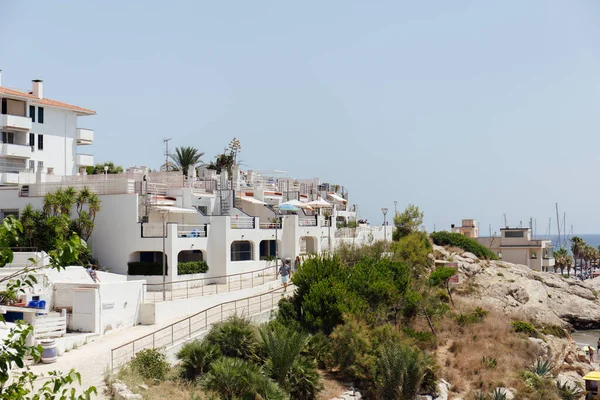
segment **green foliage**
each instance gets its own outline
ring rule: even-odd
[[[284,391],[273,381],[268,378],[263,372],[258,365],[252,363],[246,360],[235,358],[223,357],[212,363],[211,369],[200,381],[200,385],[206,390],[219,394],[222,399],[245,399],[249,400],[258,398],[257,395],[266,400],[284,400],[289,398]]]
[[[318,367],[323,369],[331,367],[334,363],[333,352],[331,342],[328,336],[321,332],[317,332],[317,333],[311,336],[308,345],[307,352],[317,363]]]
[[[534,364],[530,367],[530,371],[540,377],[545,377],[549,376],[554,367],[554,364],[549,360],[544,360],[540,358],[538,358]]]
[[[180,365],[183,372],[183,376],[187,379],[192,380],[206,373],[210,368],[211,363],[221,356],[219,348],[215,345],[206,341],[195,340],[190,342],[185,343],[176,355],[177,359],[180,360]]]
[[[151,262],[133,261],[129,261],[128,264],[128,275],[135,275],[158,276],[163,276],[163,271],[162,262]],[[165,264],[165,273],[168,273],[168,260]]]
[[[534,326],[530,323],[524,321],[520,321],[516,320],[518,321],[513,321],[512,320],[511,325],[516,333],[524,333],[530,336],[533,336],[537,334],[537,331]]]
[[[482,356],[482,358],[481,362],[483,367],[487,369],[495,369],[497,366],[497,359],[492,357],[484,356]]]
[[[201,273],[205,273],[209,270],[208,264],[204,261],[190,261],[188,262],[178,262],[178,275],[196,274]],[[161,273],[162,275],[162,270]]]
[[[551,335],[560,338],[565,338],[568,336],[567,331],[563,328],[557,325],[546,325],[542,328],[541,332],[546,335]]]
[[[374,373],[376,358],[373,350],[373,346],[370,327],[362,321],[355,318],[349,318],[344,324],[337,326],[330,336],[332,345],[332,353],[335,364],[338,366],[342,375],[351,380],[365,382],[372,381]]]
[[[461,248],[466,251],[471,253],[481,259],[498,260],[498,256],[473,239],[458,233],[452,233],[445,231],[431,233],[430,236],[435,244],[441,246],[453,246]]]
[[[215,324],[208,333],[204,340],[211,344],[217,346],[224,357],[234,357],[248,360],[256,358],[259,344],[258,339],[258,334],[255,327],[250,324],[249,320],[237,315],[233,315],[225,321]]]
[[[307,358],[301,354],[308,346],[310,337],[306,334],[281,325],[276,324],[271,326],[267,325],[260,330],[262,352],[266,360],[264,368],[267,374],[289,393],[291,398],[301,400],[314,400],[321,388],[321,380],[314,361]]]
[[[480,307],[476,307],[472,312],[466,314],[464,313],[460,313],[455,316],[456,322],[457,320],[458,325],[462,327],[482,322],[489,313],[488,311]]]
[[[194,147],[190,146],[180,146],[175,149],[175,153],[168,156],[172,159],[172,163],[167,164],[169,170],[177,171],[181,171],[184,176],[188,175],[189,168],[194,168],[201,163],[201,159],[204,154]]]
[[[86,167],[86,172],[88,175],[105,174],[105,173],[112,174],[118,174],[123,172],[123,167],[116,165],[111,161],[101,164],[97,164],[94,166],[90,166]],[[105,172],[104,166],[108,167],[108,170]]]
[[[416,232],[405,235],[392,245],[392,250],[394,254],[394,259],[407,265],[412,267],[415,276],[420,276],[431,264],[429,257],[429,255],[433,249],[426,234],[422,232]]]
[[[568,382],[563,382],[557,381],[556,384],[557,390],[561,399],[562,400],[576,400],[580,399],[584,392],[580,387],[570,385]]]
[[[497,387],[499,388],[494,389],[491,396],[491,400],[507,400],[507,395],[505,390],[501,388]]]
[[[144,379],[161,381],[165,379],[170,367],[165,355],[156,349],[143,349],[136,354],[130,363],[131,367],[138,375]]]
[[[424,213],[420,211],[418,207],[411,204],[409,204],[405,210],[401,213],[396,214],[394,217],[394,221],[395,229],[393,235],[393,240],[397,241],[401,238],[407,235],[418,231],[423,222]]]
[[[377,384],[378,398],[389,400],[397,400],[414,399],[427,375],[431,370],[432,361],[421,352],[399,343],[389,343],[383,347],[379,356],[376,369],[376,380]]]

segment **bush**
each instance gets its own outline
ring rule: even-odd
[[[157,349],[144,349],[137,353],[131,361],[131,368],[140,376],[144,379],[151,380],[156,380],[160,381],[164,380],[170,368],[170,366],[166,359],[166,356]]]
[[[441,246],[455,246],[473,254],[481,259],[498,260],[498,256],[492,252],[490,250],[473,239],[458,233],[452,233],[445,231],[431,233],[433,234],[429,235],[435,244]]]
[[[178,275],[196,274],[201,273],[206,273],[209,268],[205,261],[190,261],[188,262],[178,262],[177,271]]]
[[[330,336],[331,340],[334,360],[343,376],[353,381],[369,382],[372,383],[375,368],[376,358],[372,347],[371,330],[363,321],[356,318],[351,318],[342,325],[337,326]],[[361,388],[365,389],[364,384]]]
[[[462,327],[482,322],[489,313],[488,311],[480,307],[476,307],[473,311],[467,314],[461,313],[455,316],[458,325]]]
[[[206,341],[195,340],[190,342],[185,343],[176,355],[177,359],[180,360],[180,365],[183,370],[183,374],[184,378],[191,380],[206,373],[210,368],[210,364],[218,358],[219,358],[221,354],[217,346]]]
[[[541,332],[546,335],[551,335],[560,338],[565,338],[568,336],[566,330],[561,327],[557,325],[545,325],[541,331]]]
[[[132,261],[128,263],[128,275],[136,275],[157,276],[155,275],[161,276],[163,275],[162,262],[150,262]],[[166,273],[168,273],[168,262],[165,269]]]
[[[516,333],[524,333],[530,336],[532,336],[536,335],[537,331],[533,325],[527,322],[523,321],[517,321],[519,320],[511,322],[511,325]]]
[[[258,346],[258,335],[255,327],[251,325],[249,320],[236,315],[233,315],[223,322],[218,323],[214,325],[205,337],[205,341],[219,348],[223,356],[239,358],[248,360],[256,357]]]

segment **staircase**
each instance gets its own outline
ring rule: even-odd
[[[221,190],[220,195],[220,207],[221,215],[228,215],[230,214],[231,206],[230,197],[232,192],[228,190]]]

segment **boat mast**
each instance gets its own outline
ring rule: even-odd
[[[561,236],[560,221],[558,207],[558,203],[555,203],[556,208],[557,222],[558,241],[559,246],[561,242]]]

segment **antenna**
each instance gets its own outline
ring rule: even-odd
[[[169,153],[168,149],[169,145],[169,141],[173,139],[171,138],[166,138],[162,140],[165,144],[165,171],[168,172],[169,170],[168,163],[169,165]]]
[[[505,228],[508,228],[506,213],[503,214],[504,218],[504,224]]]

